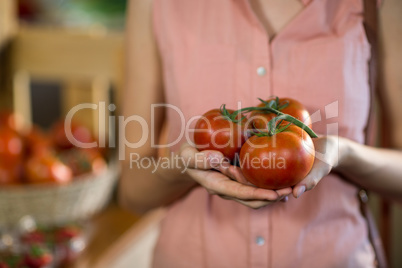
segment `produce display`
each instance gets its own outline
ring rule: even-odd
[[[16,116],[10,112],[2,112],[0,115],[0,188],[7,185],[30,184],[38,184],[49,183],[64,184],[69,183],[83,174],[88,173],[97,173],[103,170],[106,166],[104,152],[97,148],[86,149],[76,147],[67,139],[63,121],[58,122],[46,133],[36,126],[23,133],[18,132],[16,126]],[[71,132],[73,136],[77,141],[87,143],[94,141],[95,139],[90,130],[86,127],[80,124],[74,122],[71,126]]]
[[[66,198],[66,192],[57,187],[48,187],[51,186],[67,185],[68,189],[80,192],[84,188],[79,188],[72,182],[84,181],[85,176],[80,175],[88,174],[97,181],[102,181],[98,176],[102,176],[107,169],[105,149],[95,148],[88,149],[76,147],[67,137],[64,121],[57,122],[46,132],[35,125],[21,132],[17,127],[22,121],[17,115],[4,110],[0,115],[0,188],[2,192],[1,220],[0,239],[0,268],[38,268],[63,267],[75,260],[85,247],[87,237],[84,228],[73,220],[65,219],[59,222],[52,205],[56,203],[58,208],[62,207],[71,211],[75,204],[70,201],[76,199]],[[73,122],[69,131],[77,141],[86,144],[97,140],[86,126]],[[6,220],[14,217],[16,213],[19,214],[18,219],[30,218],[35,224],[35,228],[21,229],[18,223],[12,224]],[[54,221],[49,221],[45,224],[41,223],[43,212],[49,215],[48,219],[54,217]],[[49,206],[43,206],[43,201],[52,202]],[[42,225],[36,229],[36,222]],[[30,185],[37,185],[34,187],[25,187]],[[105,194],[100,191],[99,195]]]
[[[310,171],[313,165],[315,156],[314,144],[312,138],[318,137],[311,129],[312,123],[308,112],[301,103],[293,99],[273,97],[265,101],[260,99],[261,103],[257,106],[244,108],[236,111],[231,110],[222,105],[220,109],[211,110],[204,114],[196,123],[194,135],[194,142],[197,150],[216,150],[221,152],[229,162],[239,165],[244,176],[248,181],[258,187],[273,190],[294,186],[304,178]]]

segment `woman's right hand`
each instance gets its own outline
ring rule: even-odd
[[[217,195],[222,198],[235,201],[253,209],[257,209],[279,201],[287,201],[288,195],[292,193],[292,189],[290,187],[278,190],[268,190],[256,187],[248,182],[243,175],[239,167],[231,165],[225,159],[222,153],[211,150],[199,151],[187,143],[180,148],[180,155],[186,165],[186,171],[189,176],[208,191],[209,194]]]

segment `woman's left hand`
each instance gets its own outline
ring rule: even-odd
[[[312,190],[320,181],[324,177],[330,173],[333,169],[337,167],[343,153],[340,144],[342,139],[337,136],[321,136],[323,137],[314,138],[313,141],[315,148],[315,158],[313,166],[311,170],[307,176],[300,182],[293,187],[293,196],[296,198],[300,197],[305,191]]]

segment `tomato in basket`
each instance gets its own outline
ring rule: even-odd
[[[22,123],[23,122],[23,118],[19,115],[10,111],[6,110],[4,110],[0,112],[0,127],[6,127],[16,131],[18,123]]]
[[[19,165],[15,165],[7,166],[3,164],[0,163],[0,185],[11,185],[18,184],[22,181],[20,179],[21,175],[21,171],[22,167]]]
[[[17,132],[16,132],[10,128],[6,127],[0,127],[0,163],[7,166],[14,166],[20,164],[22,160],[23,154],[23,143],[20,137]]]
[[[73,174],[71,168],[66,165],[59,160],[53,154],[49,153],[44,155],[35,155],[28,159],[25,165],[25,179],[30,183],[56,183],[63,184],[68,183],[72,180]]]
[[[69,149],[75,146],[68,139],[66,134],[66,130],[64,125],[64,121],[58,121],[52,128],[50,133],[54,146],[58,149]],[[76,140],[83,143],[89,143],[94,141],[94,139],[90,129],[83,125],[79,124],[75,122],[71,122],[71,133]]]
[[[74,176],[78,176],[87,173],[93,173],[98,174],[105,169],[106,163],[103,157],[97,149],[72,148],[72,149],[62,151],[58,155],[59,159],[65,164],[71,168]]]
[[[53,150],[52,145],[51,139],[38,127],[37,126],[33,126],[23,137],[25,149],[25,153],[28,157],[34,154],[36,154],[40,155],[48,153]]]

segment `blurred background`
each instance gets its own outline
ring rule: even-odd
[[[116,202],[115,184],[118,178],[118,168],[114,160],[113,144],[115,139],[114,126],[109,124],[109,116],[113,117],[117,111],[109,104],[115,104],[122,85],[124,31],[126,0],[0,0],[0,146],[5,145],[13,149],[0,152],[0,268],[5,261],[10,267],[17,267],[22,262],[33,267],[94,267],[95,262],[140,218],[119,208]],[[87,150],[73,147],[66,139],[61,121],[71,108],[83,103],[97,104],[95,109],[79,109],[73,117],[72,135],[78,140],[84,142],[103,141],[113,149]],[[16,160],[9,163],[10,158]]]
[[[0,261],[17,255],[40,267],[94,267],[103,256],[122,258],[121,254],[135,255],[128,246],[145,226],[160,219],[160,215],[140,217],[125,211],[118,207],[115,196],[115,186],[119,170],[113,160],[113,150],[81,151],[66,142],[60,120],[76,105],[84,103],[95,103],[97,108],[78,110],[73,119],[74,125],[73,136],[82,142],[103,141],[109,145],[114,143],[115,135],[113,118],[118,112],[123,76],[125,15],[127,0],[0,0],[0,122],[12,131],[0,127],[0,138],[14,145],[13,149],[0,157]],[[402,25],[400,17],[402,6],[399,0],[386,0],[381,9],[381,58],[383,74],[382,84],[386,90],[386,101],[393,115],[402,115],[402,76],[400,72],[402,65]],[[370,203],[381,231],[392,267],[402,267],[402,207],[384,200],[371,193]],[[393,116],[391,131],[393,136],[389,142],[394,148],[402,149],[402,119]],[[5,164],[5,159],[15,159],[15,163]],[[52,174],[53,167],[58,167],[59,173]],[[17,151],[24,156],[18,157],[12,154]],[[13,264],[21,261],[12,257]]]

